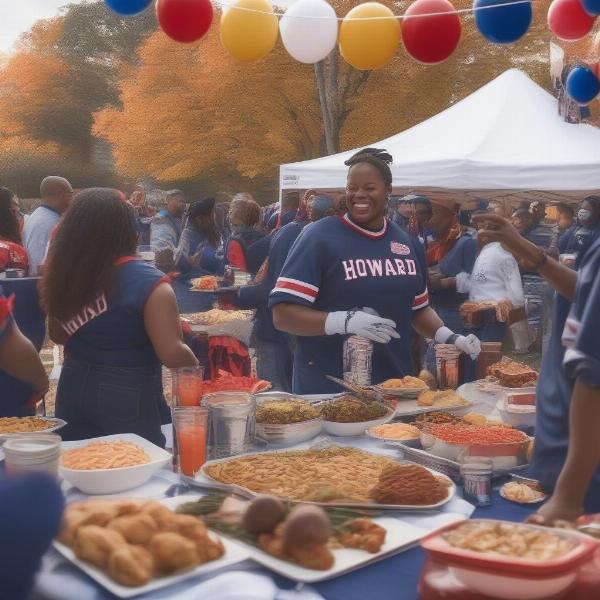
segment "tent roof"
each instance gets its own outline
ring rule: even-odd
[[[567,124],[558,114],[556,99],[519,70],[511,69],[449,108],[412,128],[381,141],[368,145],[387,149],[395,159],[392,169],[394,190],[406,191],[422,188],[463,191],[480,190],[592,191],[600,189],[600,130],[588,124]],[[344,189],[347,170],[343,163],[355,151],[350,151],[317,159],[280,166],[280,189]]]

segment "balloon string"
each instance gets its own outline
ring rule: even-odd
[[[516,5],[531,4],[536,0],[513,0],[509,2],[500,2],[496,4],[462,9],[456,9],[452,11],[406,15],[379,16],[369,17],[351,17],[347,20],[356,21],[367,21],[388,20],[392,19],[396,20],[400,20],[441,16],[450,16],[456,14],[474,13],[479,11],[497,8],[503,8]],[[218,4],[232,10],[237,10],[247,12],[281,17],[286,16],[286,12],[267,11],[243,7],[225,2],[219,0]],[[303,15],[290,15],[285,18],[325,20],[332,20],[331,16]],[[339,17],[335,16],[336,21],[343,21],[348,17]]]

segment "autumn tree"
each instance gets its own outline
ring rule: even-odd
[[[487,42],[476,29],[472,13],[461,14],[462,36],[456,52],[446,61],[438,65],[421,65],[408,56],[402,46],[390,64],[376,71],[358,71],[349,66],[340,56],[337,49],[322,63],[314,67],[321,103],[327,154],[345,149],[368,144],[403,130],[439,112],[468,95],[509,68],[516,67],[525,69],[534,80],[547,87],[549,81],[548,66],[548,44],[550,36],[546,21],[549,0],[534,4],[534,20],[528,34],[514,45],[500,46]],[[332,4],[339,16],[345,16],[360,0],[335,0]],[[405,2],[386,3],[397,14],[402,14],[411,3]],[[473,4],[467,0],[459,0],[453,3],[457,9],[469,8]]]
[[[252,64],[240,64],[229,57],[221,47],[218,27],[213,27],[201,42],[188,46],[177,45],[160,32],[154,33],[138,51],[140,66],[121,83],[121,108],[107,108],[96,115],[95,133],[111,141],[118,169],[131,177],[147,172],[163,181],[200,180],[213,181],[212,189],[232,191],[230,181],[240,175],[250,181],[268,178],[272,181],[281,162],[314,157],[320,153],[321,131],[319,108],[310,68],[291,60],[280,46],[266,60]]]

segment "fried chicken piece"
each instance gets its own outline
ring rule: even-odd
[[[174,514],[174,524],[176,528],[176,532],[187,538],[193,539],[197,536],[202,535],[206,533],[206,527],[203,521],[199,518],[191,515],[179,514]]]
[[[203,521],[196,517],[189,515],[175,514],[175,521],[179,534],[195,543],[199,558],[201,564],[220,558],[225,552],[224,546],[219,538],[214,539],[209,533]]]
[[[200,559],[194,542],[174,532],[164,532],[156,534],[152,539],[149,548],[154,560],[156,569],[162,573],[169,574],[179,571],[192,568],[200,564]]]
[[[73,551],[78,558],[101,568],[105,570],[109,557],[112,552],[122,546],[126,546],[127,542],[119,532],[110,530],[96,525],[86,525],[79,528],[76,532],[73,544]]]
[[[58,541],[70,547],[73,545],[76,532],[82,524],[87,514],[82,510],[78,509],[76,510],[67,508],[63,516],[59,533],[57,537]]]
[[[386,534],[386,530],[367,518],[357,518],[348,523],[349,530],[345,531],[339,536],[339,540],[342,545],[351,548],[361,549],[373,554],[379,552],[382,546],[385,542]]]
[[[295,545],[287,548],[287,552],[294,561],[301,566],[306,568],[318,570],[325,570],[329,569],[333,566],[335,559],[333,555],[326,544],[308,544],[304,545]]]
[[[283,532],[284,524],[279,524],[272,534],[262,534],[258,536],[258,543],[262,550],[275,557],[282,560],[292,560],[301,566],[306,568],[318,570],[326,570],[332,567],[335,559],[333,555],[326,544],[315,544],[295,545],[284,548],[283,539]]]
[[[148,514],[129,515],[121,516],[114,519],[108,524],[108,529],[115,530],[122,534],[127,541],[132,544],[146,545],[159,530],[155,520]]]
[[[109,575],[113,580],[122,585],[130,587],[135,587],[145,585],[152,579],[154,563],[153,558],[150,552],[141,546],[129,545],[123,545],[114,550],[110,555],[107,566],[107,571]]]
[[[273,533],[268,533],[260,534],[257,539],[260,547],[262,550],[271,555],[282,560],[286,560],[288,558],[283,545],[283,524],[279,524],[276,528]]]
[[[177,523],[176,514],[160,503],[153,501],[151,501],[144,504],[141,508],[142,513],[150,515],[155,522],[158,528],[162,532],[177,532]]]

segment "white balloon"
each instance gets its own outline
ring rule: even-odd
[[[335,10],[324,0],[297,0],[280,19],[280,30],[283,43],[287,51],[293,58],[302,63],[313,64],[326,58],[334,48],[337,42],[338,26]]]

